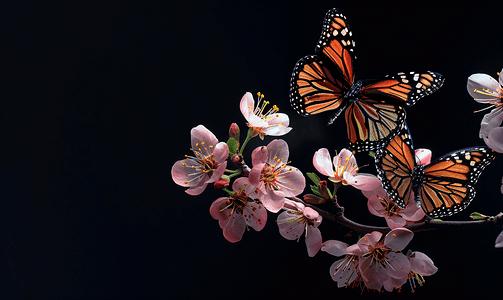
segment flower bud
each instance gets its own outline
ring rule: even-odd
[[[217,189],[222,189],[228,186],[229,186],[230,180],[230,178],[226,175],[222,175],[222,177],[214,183],[214,188]]]
[[[232,123],[229,128],[229,136],[230,138],[234,138],[238,143],[239,146],[240,133],[240,129],[239,127],[236,123]]]

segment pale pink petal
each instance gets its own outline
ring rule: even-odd
[[[288,127],[289,123],[289,116],[283,113],[277,113],[275,114],[274,114],[267,120],[268,126],[264,129],[262,131],[264,134],[272,136],[280,136],[285,134],[291,131],[293,129],[290,127]]]
[[[322,238],[320,230],[308,224],[305,239],[308,253],[309,257],[314,257],[321,248],[322,244]]]
[[[188,189],[185,192],[190,195],[194,196],[199,195],[206,189],[207,185],[207,183],[201,180],[198,185],[192,186]]]
[[[500,86],[502,86],[503,88],[503,67],[501,71],[500,70],[499,78],[499,82]]]
[[[206,156],[214,152],[210,147],[214,147],[218,142],[218,140],[214,134],[202,125],[198,125],[198,126],[191,129],[191,145],[194,150],[202,153]]]
[[[503,230],[498,236],[495,243],[495,248],[503,248]],[[502,194],[503,192],[503,186],[502,188]]]
[[[349,185],[350,185],[360,190],[365,191],[372,191],[381,186],[381,183],[377,176],[370,174],[362,173],[358,175],[354,176],[354,175],[348,172],[344,172],[343,177]]]
[[[356,171],[358,170],[356,160],[352,152],[344,148],[341,151],[334,159],[333,162],[336,167],[336,172],[339,173],[338,169],[340,168],[345,170],[345,172],[349,172],[350,173],[354,176],[356,175]]]
[[[227,201],[230,197],[220,197],[212,203],[209,210],[212,217],[216,220],[224,220],[228,219],[229,215],[229,210],[224,208],[228,205]]]
[[[268,152],[267,147],[263,146],[262,146],[254,149],[251,155],[252,159],[252,166],[255,166],[259,164],[263,164],[267,162],[268,158]]]
[[[176,184],[186,187],[191,186],[198,185],[202,180],[203,182],[209,177],[202,173],[197,170],[200,165],[194,160],[188,159],[184,159],[178,161],[172,166],[171,173],[173,179]]]
[[[298,211],[298,210],[302,211],[304,208],[305,207],[303,203],[295,201],[289,199],[285,199],[284,208],[291,209],[289,210],[294,210]]]
[[[479,132],[479,136],[480,138],[484,138],[488,137],[491,131],[495,128],[500,127],[503,122],[503,105],[502,107],[493,109],[492,111],[484,116],[481,122],[481,127]]]
[[[384,240],[384,244],[389,248],[394,251],[400,251],[404,249],[412,239],[414,234],[413,233],[413,232],[407,229],[403,228],[397,228],[392,230],[391,230],[386,236]]]
[[[288,162],[289,152],[288,144],[284,140],[280,139],[274,139],[267,145],[268,155],[268,160],[269,164],[273,165],[277,165],[280,161],[281,162],[286,164]]]
[[[420,148],[415,150],[416,164],[419,165],[425,165],[430,163],[432,154],[431,150],[423,148]]]
[[[493,102],[497,99],[497,95],[496,91],[499,91],[500,83],[492,77],[486,74],[477,73],[472,75],[468,78],[467,89],[471,97],[473,97],[477,102],[484,103]],[[481,91],[485,89],[495,92],[493,95],[488,95],[485,93],[478,93],[474,91],[477,90]]]
[[[211,183],[215,182],[221,178],[225,171],[227,165],[227,161],[225,161],[225,162],[220,165],[219,165],[217,169],[213,171],[212,176],[205,182],[207,183]]]
[[[416,206],[414,201],[412,200],[413,198],[409,202],[405,209],[401,210],[400,214],[405,220],[409,221],[416,222],[424,218],[425,216],[424,210]]]
[[[350,284],[357,278],[358,272],[356,269],[358,265],[355,261],[353,261],[351,256],[349,256],[338,260],[332,264],[329,271],[332,279],[336,282],[338,287],[343,287]]]
[[[491,130],[487,138],[483,138],[487,146],[495,151],[499,153],[503,153],[503,127],[498,127]]]
[[[340,241],[334,240],[327,240],[329,241],[325,241],[322,245],[321,250],[322,251],[326,252],[334,256],[342,256],[346,254],[346,250],[349,246],[345,243]]]
[[[280,185],[285,197],[290,197],[299,195],[303,192],[306,184],[304,175],[297,168],[289,166],[285,166],[282,172],[278,175],[277,181]]]
[[[254,165],[249,174],[249,182],[255,187],[264,193],[266,192],[266,188],[263,182],[260,180],[262,171],[266,164],[265,163],[262,163]]]
[[[357,244],[363,253],[369,252],[368,251],[368,247],[369,245],[373,247],[379,241],[382,236],[382,232],[375,231],[371,233],[368,233],[360,239],[357,243]]]
[[[406,223],[406,221],[405,219],[401,217],[396,215],[393,215],[389,217],[385,217],[388,227],[392,229],[403,227]]]
[[[305,224],[298,223],[298,211],[285,211],[278,215],[277,222],[280,234],[286,239],[291,240],[297,240],[303,233],[305,228]]]
[[[260,203],[248,202],[248,206],[243,209],[243,216],[247,225],[251,227],[257,231],[261,231],[265,226],[267,219],[267,211],[264,206]]]
[[[243,216],[239,214],[234,211],[228,219],[224,220],[220,220],[221,225],[223,232],[224,237],[230,242],[234,243],[240,241],[246,229],[246,222]]]
[[[408,278],[406,276],[398,279],[392,277],[388,277],[388,279],[383,282],[383,285],[386,291],[391,292],[394,290],[392,289],[399,289],[402,285],[406,283]]]
[[[283,192],[268,189],[267,188],[266,193],[260,192],[259,195],[259,199],[263,204],[267,210],[271,212],[276,213],[283,207],[285,201],[284,194]]]
[[[217,164],[221,164],[225,161],[226,161],[229,155],[229,151],[228,146],[225,142],[219,142],[215,147],[213,151],[213,157],[214,159]]]
[[[371,214],[372,214],[379,217],[384,217],[386,212],[386,211],[382,204],[381,203],[380,199],[377,197],[375,193],[372,196],[368,197],[367,206]]]
[[[324,175],[329,177],[333,177],[335,174],[334,175],[333,163],[332,163],[328,149],[324,148],[322,148],[315,152],[313,159],[313,164],[317,171]]]
[[[403,278],[407,278],[411,268],[409,260],[405,255],[401,253],[390,252],[386,254],[386,258],[388,265],[386,268],[388,275],[394,278],[398,279]]]
[[[366,248],[362,247],[359,247],[362,245],[359,245],[358,243],[347,247],[346,250],[346,254],[360,256],[364,255],[363,254],[368,252],[368,244]],[[362,249],[363,248],[365,249]]]
[[[251,127],[256,127],[260,128],[268,126],[267,125],[267,124],[263,119],[258,116],[254,114],[255,104],[255,102],[251,93],[247,92],[242,98],[240,104],[240,109],[247,122],[249,123]]]
[[[271,126],[266,128],[260,131],[263,133],[263,134],[271,136],[281,136],[286,134],[290,132],[292,129],[291,127],[287,127],[280,125],[273,125]]]
[[[412,253],[412,254],[409,258],[409,259],[411,266],[411,271],[424,276],[430,276],[436,273],[438,269],[434,264],[433,262],[428,256],[421,252],[416,251]]]

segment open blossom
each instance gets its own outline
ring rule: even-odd
[[[380,217],[384,217],[388,226],[392,229],[402,227],[406,225],[407,221],[412,222],[416,222],[424,218],[425,214],[423,210],[415,205],[412,194],[407,206],[403,209],[398,206],[395,202],[389,199],[386,191],[381,186],[374,191],[362,191],[363,193],[368,199],[367,205],[370,212],[374,215]]]
[[[356,188],[362,190],[372,190],[378,187],[380,183],[379,179],[375,175],[362,173],[358,174],[359,169],[352,151],[346,149],[342,149],[340,153],[334,157],[332,162],[328,149],[324,148],[320,148],[314,155],[313,160],[314,167],[322,174],[329,177],[329,180],[338,183],[340,182],[345,185],[351,185]]]
[[[248,126],[253,128],[256,136],[258,134],[261,139],[263,139],[265,135],[276,136],[281,136],[287,133],[293,128],[289,127],[289,116],[283,113],[278,113],[279,108],[275,105],[270,109],[266,111],[266,107],[270,102],[263,100],[264,96],[263,94],[258,93],[258,100],[256,105],[251,93],[247,92],[242,98],[240,104],[240,109],[248,124]]]
[[[503,120],[503,68],[499,75],[499,82],[489,75],[479,73],[471,75],[468,79],[467,88],[469,93],[477,102],[491,105],[486,108],[493,108],[490,112],[486,114],[482,120],[479,135],[485,142],[487,146],[499,153],[503,153],[503,127],[501,127]]]
[[[423,210],[415,205],[414,200],[414,195],[411,193],[410,199],[408,201],[408,205],[404,208],[400,208],[394,201],[390,200],[387,193],[380,184],[377,188],[371,191],[361,191],[368,199],[367,205],[370,212],[374,215],[380,217],[384,217],[388,226],[392,229],[405,226],[407,222],[415,222],[419,221],[425,217],[425,214]],[[429,164],[431,160],[431,150],[420,148],[415,151],[416,162],[418,165]]]
[[[392,230],[383,238],[381,232],[374,232],[367,234],[357,242],[358,249],[354,251],[360,254],[359,265],[359,270],[366,287],[370,289],[380,290],[384,285],[387,280],[396,283],[401,281],[405,282],[410,271],[410,263],[405,255],[396,251],[401,251],[409,243],[413,236],[413,232],[404,228],[397,228]],[[391,281],[388,277],[392,277]]]
[[[287,165],[289,153],[288,144],[283,140],[279,139],[275,139],[266,146],[256,148],[252,153],[252,163],[253,167],[249,174],[250,183],[259,189],[259,198],[266,208],[268,210],[275,213],[279,211],[283,206],[285,202],[285,197],[291,197],[296,196],[303,192],[305,185],[305,179],[303,175],[297,168]]]
[[[181,186],[190,187],[185,191],[191,195],[198,195],[202,193],[206,187],[208,183],[213,183],[219,180],[222,176],[227,165],[227,159],[229,152],[227,144],[223,142],[219,142],[213,133],[201,124],[191,130],[191,143],[194,156],[190,156],[186,155],[186,159],[177,161],[172,167],[171,174],[174,182]]]
[[[352,283],[362,281],[367,288],[380,291],[384,287],[387,291],[391,291],[395,288],[399,287],[407,281],[411,268],[411,263],[405,255],[399,252],[409,243],[413,236],[413,234],[410,230],[403,228],[392,229],[384,238],[382,233],[376,231],[367,234],[363,237],[356,244],[349,246],[341,241],[330,240],[323,243],[321,250],[326,252],[335,256],[340,256],[344,255],[344,258],[338,260],[331,266],[330,271],[333,280],[337,282],[339,287],[346,286]]]
[[[214,219],[218,220],[224,236],[227,240],[234,243],[240,241],[247,227],[251,227],[257,231],[263,230],[267,220],[267,212],[263,205],[258,201],[252,199],[258,199],[258,194],[256,188],[250,184],[248,178],[242,177],[234,181],[232,188],[234,193],[227,197],[223,197],[219,198],[213,202],[210,208],[210,213]]]
[[[299,240],[301,235],[305,232],[305,240],[309,257],[313,257],[319,251],[322,245],[322,238],[320,230],[317,227],[321,224],[322,218],[317,211],[299,202],[293,201],[286,199],[284,207],[285,211],[278,215],[277,222],[280,233],[283,237],[289,240]]]

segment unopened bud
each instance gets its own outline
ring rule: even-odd
[[[239,127],[236,123],[232,123],[229,128],[229,136],[230,138],[234,138],[238,143],[239,146],[240,131],[240,129]]]
[[[222,189],[228,186],[229,186],[230,180],[230,178],[228,176],[224,175],[222,175],[222,177],[214,183],[214,188],[217,189]]]

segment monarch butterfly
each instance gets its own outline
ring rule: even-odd
[[[442,86],[444,78],[441,74],[429,71],[420,73],[413,72],[407,73],[399,73],[376,80],[356,81],[356,65],[355,42],[345,16],[339,9],[333,8],[325,16],[321,36],[315,48],[315,55],[304,56],[295,64],[290,83],[290,102],[292,106],[299,114],[306,116],[332,110],[336,110],[328,123],[330,125],[345,109],[345,115],[349,145],[354,150],[358,152],[374,150],[381,147],[397,134],[400,124],[405,120],[405,111],[402,107],[409,107],[416,103],[419,99],[436,91]]]
[[[486,147],[475,147],[458,150],[447,154],[426,165],[416,165],[415,156],[411,136],[404,122],[399,134],[384,147],[376,151],[375,161],[379,179],[381,180],[390,200],[394,201],[399,207],[403,208],[407,207],[412,191],[417,206],[420,206],[429,217],[438,218],[452,215],[465,209],[475,196],[474,186],[484,168],[490,164],[495,158],[494,151]]]

